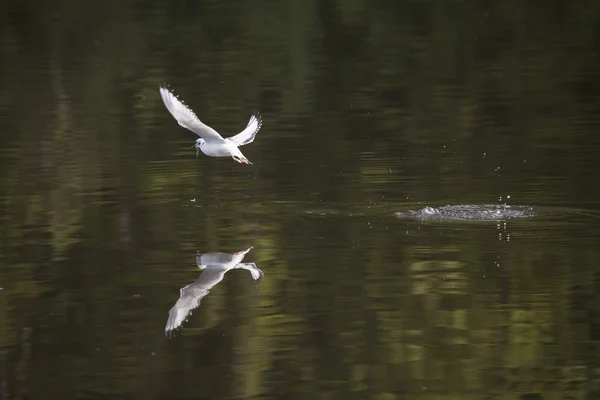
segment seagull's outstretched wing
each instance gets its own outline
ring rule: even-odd
[[[238,146],[245,145],[251,143],[254,139],[257,133],[260,129],[262,125],[262,120],[260,114],[256,111],[251,117],[247,126],[243,131],[236,135],[229,138],[232,141]]]
[[[165,85],[160,87],[160,93],[165,106],[177,121],[179,125],[195,133],[207,142],[223,142],[224,140],[220,134],[212,128],[200,121],[196,114],[173,94]]]

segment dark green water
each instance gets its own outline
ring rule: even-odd
[[[15,399],[417,399],[600,399],[600,7],[595,0],[541,2],[477,1],[134,1],[92,2],[15,0],[2,3],[0,30],[0,398]],[[239,165],[229,158],[194,157],[194,134],[178,126],[162,104],[157,87],[167,81],[202,120],[228,136],[244,128],[253,109],[260,109],[264,123],[254,142],[242,149],[255,166]],[[243,261],[254,262],[265,274],[258,283],[244,270],[229,271],[171,338],[165,337],[164,324],[183,287],[199,278],[195,252],[234,252],[254,247]],[[538,206],[544,213],[524,220],[444,223],[396,218],[394,212],[453,204],[506,204]]]

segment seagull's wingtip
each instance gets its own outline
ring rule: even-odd
[[[262,124],[262,117],[259,111],[258,110],[254,110],[251,116],[249,121],[248,126],[252,125],[255,121],[257,126],[256,131],[257,131],[261,128]]]
[[[163,92],[171,93],[171,89],[168,83],[164,82],[162,82],[159,87],[159,89],[162,93]]]

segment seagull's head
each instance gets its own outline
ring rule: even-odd
[[[196,140],[194,145],[191,147],[194,147],[196,150],[196,157],[198,156],[201,146],[203,146],[205,142],[205,140],[201,138],[200,138]]]
[[[207,267],[207,265],[203,264],[202,263],[201,259],[202,253],[201,255],[199,251],[197,251],[196,256],[196,263],[199,269],[201,270],[205,270]]]

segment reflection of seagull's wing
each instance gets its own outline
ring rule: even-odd
[[[235,268],[238,269],[244,269],[250,272],[254,280],[258,280],[264,276],[264,273],[257,267],[255,263],[238,263]]]
[[[247,126],[243,131],[236,135],[229,138],[232,141],[238,146],[245,145],[251,143],[254,139],[257,133],[260,129],[262,125],[262,120],[260,115],[256,111],[251,117]]]
[[[223,279],[226,269],[218,268],[208,268],[200,274],[198,280],[180,289],[180,296],[175,305],[171,308],[165,330],[167,334],[176,329],[184,322],[190,312],[199,306],[202,299],[209,294],[210,290]]]
[[[160,93],[165,106],[181,126],[195,133],[207,142],[224,142],[224,140],[220,134],[212,128],[200,121],[200,120],[193,111],[178,99],[169,89],[164,86],[160,86]]]
[[[206,296],[209,292],[205,287],[197,287],[196,283],[188,285],[180,290],[180,297],[174,306],[170,309],[167,323],[164,331],[168,334],[168,333],[178,328],[186,319],[189,313],[200,305],[202,298]]]

